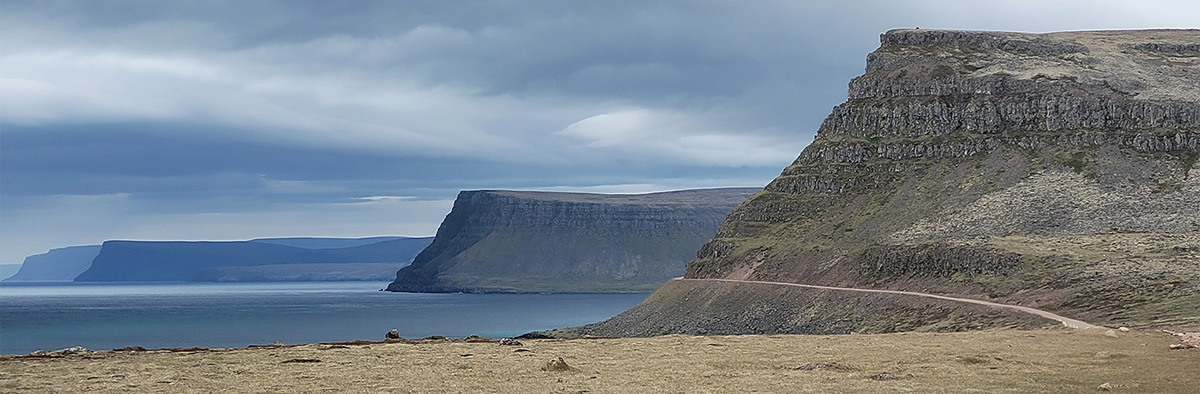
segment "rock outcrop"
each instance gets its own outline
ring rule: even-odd
[[[387,237],[366,239],[267,239],[246,241],[216,242],[107,241],[101,247],[88,269],[74,279],[79,282],[102,281],[174,281],[197,282],[226,281],[230,282],[271,281],[388,280],[397,269],[409,263],[417,253],[433,241],[430,237],[411,238]]]
[[[814,140],[779,177],[734,210],[688,266],[686,277],[745,279],[850,287],[908,290],[957,295],[1036,307],[1099,324],[1165,325],[1200,321],[1200,117],[1200,30],[1095,31],[1039,34],[896,29],[881,35],[881,47],[868,56],[865,74],[850,81],[848,100],[831,111]],[[794,290],[784,297],[760,286],[740,285],[737,290],[714,291],[709,283],[672,283],[668,289],[615,319],[586,328],[595,335],[649,335],[669,333],[878,332],[913,329],[956,329],[973,325],[939,325],[945,318],[910,300],[839,295],[836,304],[819,292]],[[835,307],[870,302],[872,308],[834,312],[809,308],[815,303]],[[772,312],[744,319],[747,302],[760,304]],[[993,320],[980,326],[1020,324]],[[716,321],[696,321],[697,316],[713,316]]]
[[[459,194],[452,210],[441,224],[433,243],[415,258],[413,264],[399,271],[388,290],[410,292],[597,292],[650,291],[672,277],[682,275],[687,261],[693,257],[696,249],[714,234],[727,213],[757,189],[708,189],[632,195],[504,191],[464,191]]]

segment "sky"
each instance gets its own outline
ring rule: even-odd
[[[706,1],[144,1],[0,1],[0,265],[55,248],[114,239],[171,240],[226,240],[290,236],[433,235],[460,190],[503,189],[634,193],[694,188],[765,185],[800,153],[832,107],[845,100],[848,80],[863,72],[866,55],[878,46],[878,34],[897,27],[1040,32],[1071,30],[1197,27],[1200,1]]]

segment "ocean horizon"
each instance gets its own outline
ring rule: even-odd
[[[605,294],[513,294],[397,293],[380,291],[389,282],[265,282],[257,283],[8,283],[0,285],[0,354],[25,354],[37,350],[54,350],[79,345],[95,351],[134,346],[149,348],[199,347],[238,347],[279,342],[293,344],[383,339],[386,332],[394,328],[406,339],[437,335],[456,337],[475,335],[492,338],[510,337],[533,331],[581,325],[607,319],[642,301],[649,293]]]

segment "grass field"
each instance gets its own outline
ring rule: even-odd
[[[1200,349],[1170,350],[1168,345],[1180,343],[1169,335],[1158,331],[1109,332],[1105,329],[1079,330],[1054,329],[1050,330],[997,330],[951,333],[907,333],[872,335],[772,336],[666,336],[647,338],[553,340],[525,340],[523,346],[502,346],[492,342],[422,340],[384,343],[329,344],[233,349],[206,349],[97,352],[59,358],[6,357],[0,360],[0,392],[230,392],[551,393],[801,393],[861,392],[980,393],[1096,392],[1106,382],[1113,392],[1164,393],[1193,393],[1200,384]],[[548,361],[560,357],[572,368],[568,371],[542,370]]]

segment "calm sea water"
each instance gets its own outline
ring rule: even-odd
[[[78,345],[95,350],[134,346],[150,348],[179,347],[236,347],[280,341],[288,344],[358,340],[382,340],[385,333],[394,328],[407,338],[441,335],[451,337],[478,335],[492,338],[509,337],[532,331],[580,325],[607,319],[640,302],[648,294],[427,294],[380,292],[387,282],[299,282],[291,283],[82,284],[0,285],[0,354],[24,354],[38,349],[53,350]]]

